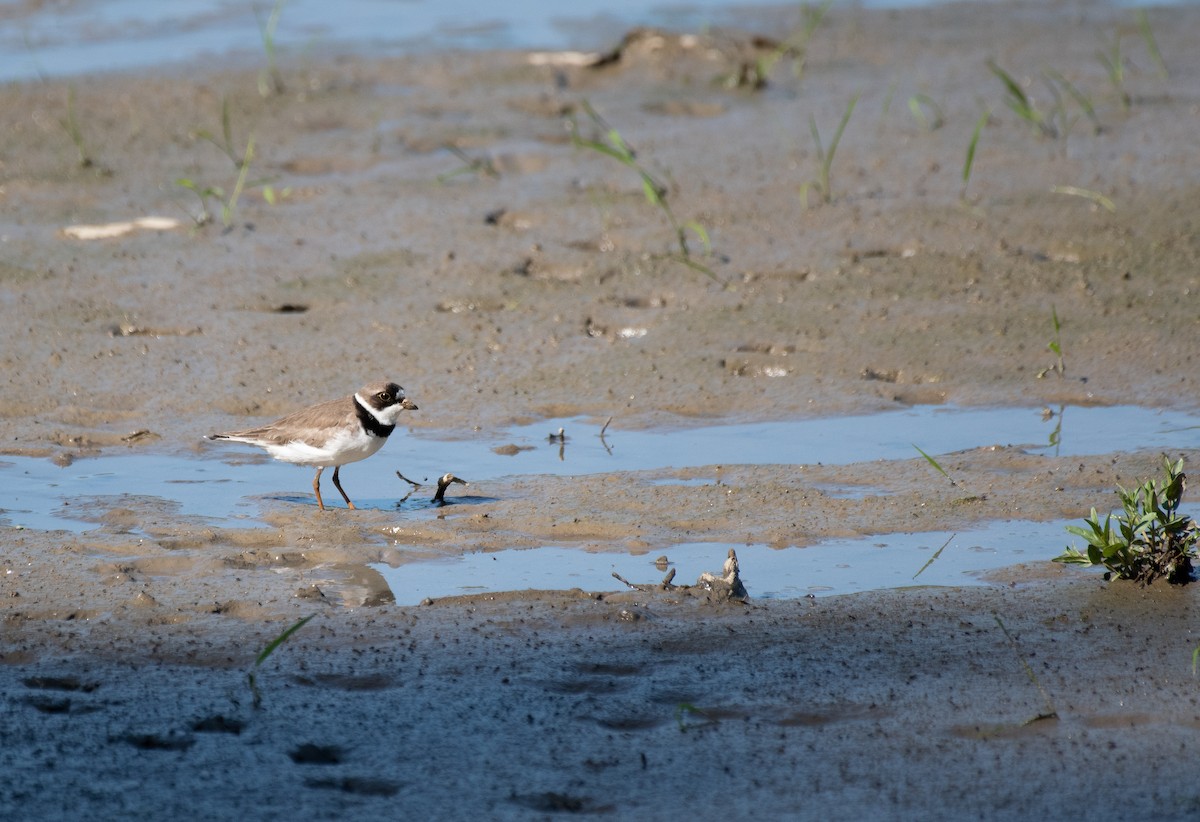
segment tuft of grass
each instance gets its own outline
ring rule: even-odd
[[[1065,375],[1065,363],[1061,339],[1061,323],[1056,313],[1056,309],[1052,304],[1052,320],[1053,336],[1047,345],[1047,349],[1057,356],[1056,362],[1038,373],[1037,378],[1042,379],[1053,370],[1061,380]]]
[[[755,61],[753,65],[745,68],[727,85],[747,86],[755,90],[761,90],[768,85],[770,76],[776,65],[785,57],[790,57],[792,61],[792,72],[797,80],[802,78],[805,66],[809,44],[816,30],[824,19],[834,0],[825,0],[820,5],[813,7],[805,5],[803,9],[804,20],[801,26],[769,53]]]
[[[221,138],[219,139],[210,131],[206,129],[197,129],[193,132],[195,136],[211,143],[230,159],[236,169],[240,169],[242,165],[242,157],[235,146],[232,134],[232,125],[228,97],[223,95],[221,105]]]
[[[1066,91],[1069,96],[1074,100],[1092,124],[1094,134],[1099,134],[1103,132],[1103,127],[1099,120],[1092,100],[1077,87],[1068,80],[1059,72],[1053,69],[1047,69],[1044,74],[1053,89],[1056,85]]]
[[[803,186],[801,190],[802,199],[807,203],[807,191],[810,186],[814,186],[821,192],[821,198],[824,203],[829,203],[834,199],[830,180],[832,166],[835,154],[845,129],[852,115],[861,94],[855,94],[850,100],[827,149],[823,144],[819,130],[814,116],[810,114],[810,132],[814,142],[818,160],[820,164],[819,179]]]
[[[199,201],[199,212],[188,212],[196,226],[204,226],[212,221],[212,214],[209,208],[209,199],[220,201],[224,198],[224,190],[218,186],[204,185],[189,177],[180,177],[175,180],[175,185],[195,194]]]
[[[96,164],[86,146],[76,114],[75,107],[75,90],[73,85],[69,85],[67,89],[66,110],[66,117],[58,121],[76,148],[78,159],[79,168],[91,168]]]
[[[1105,48],[1097,52],[1097,58],[1104,67],[1109,81],[1123,109],[1128,110],[1131,104],[1131,97],[1125,86],[1127,74],[1126,64],[1121,47],[1121,34],[1118,30],[1110,41],[1105,42]]]
[[[1160,79],[1166,80],[1170,75],[1150,25],[1147,11],[1143,8],[1136,11],[1136,16],[1139,32],[1156,67]]]
[[[260,708],[262,700],[261,693],[257,686],[256,672],[259,668],[272,654],[282,644],[317,615],[314,613],[295,622],[276,637],[262,650],[255,660],[254,665],[248,673],[248,683],[253,695],[253,703],[255,708]]]
[[[1163,480],[1146,480],[1137,488],[1129,490],[1118,485],[1117,491],[1123,510],[1115,516],[1110,512],[1102,522],[1094,507],[1083,526],[1067,526],[1068,532],[1085,540],[1087,546],[1084,552],[1070,546],[1053,561],[1084,566],[1103,565],[1106,569],[1105,577],[1138,581],[1144,585],[1164,577],[1173,584],[1185,584],[1191,580],[1192,566],[1200,539],[1200,530],[1191,518],[1178,512],[1186,486],[1183,458],[1175,462],[1163,456]]]
[[[288,0],[277,0],[264,22],[260,17],[256,7],[255,14],[258,21],[265,55],[268,63],[259,74],[257,86],[261,97],[266,97],[283,94],[285,88],[281,73],[278,69],[275,36],[283,8]]]
[[[667,255],[673,260],[707,276],[717,282],[724,284],[715,272],[695,258],[688,241],[689,232],[699,238],[706,254],[712,251],[708,233],[699,222],[678,220],[669,201],[669,189],[641,164],[633,147],[626,142],[617,129],[608,124],[587,100],[583,100],[581,107],[593,129],[599,132],[599,136],[585,136],[581,133],[580,122],[573,111],[567,116],[573,146],[589,150],[617,161],[637,174],[647,203],[657,208],[670,226],[678,253]]]
[[[231,189],[227,191],[223,186],[203,184],[189,177],[182,177],[175,180],[176,185],[195,194],[200,202],[200,212],[189,214],[197,226],[202,226],[211,222],[213,218],[209,205],[209,200],[215,200],[219,205],[223,225],[228,229],[232,224],[238,203],[245,190],[262,186],[270,182],[272,178],[247,179],[254,153],[255,137],[252,133],[241,156],[234,162],[239,171]],[[286,188],[278,191],[268,186],[263,191],[264,199],[272,205],[291,194],[290,189]]]
[[[985,125],[989,122],[991,113],[989,108],[983,112],[977,121],[966,151],[962,175],[962,187],[960,191],[960,199],[965,200],[979,140]]]
[[[436,179],[439,184],[444,184],[455,177],[465,174],[473,174],[498,180],[500,174],[493,161],[486,156],[478,157],[471,157],[455,145],[447,144],[444,148],[461,160],[463,164],[453,170],[437,175]]]

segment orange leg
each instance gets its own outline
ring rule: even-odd
[[[346,502],[349,509],[353,510],[355,507],[342,487],[339,478],[339,470],[340,466],[335,466],[332,477],[334,485],[341,494]]]
[[[319,507],[321,510],[325,510],[320,490],[319,483],[323,471],[323,467],[318,467],[313,482],[313,486]]]

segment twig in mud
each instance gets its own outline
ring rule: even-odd
[[[465,480],[459,478],[451,473],[447,473],[438,478],[436,494],[431,498],[431,502],[440,505],[447,504],[444,498],[445,493],[450,485],[456,483],[466,485],[470,484]],[[407,501],[417,489],[423,487],[423,483],[415,481],[404,476],[400,471],[395,471],[397,477],[413,486],[410,490],[397,504]]]
[[[672,590],[676,588],[686,588],[691,586],[677,586],[672,583],[676,573],[676,569],[671,568],[660,583],[656,584],[641,584],[633,583],[626,579],[617,572],[612,572],[612,576],[627,586],[634,590],[645,592]]]
[[[743,601],[747,599],[748,595],[741,581],[736,552],[729,548],[728,557],[724,564],[721,576],[704,571],[694,585],[675,585],[673,581],[676,573],[676,568],[671,568],[659,584],[640,584],[631,582],[616,572],[612,572],[612,576],[630,588],[642,592],[667,591],[687,591],[694,588],[707,591],[710,598],[714,596],[720,601],[734,600]]]
[[[406,477],[398,471],[395,471],[397,477],[403,481],[408,483],[412,486],[405,495],[397,501],[396,506],[397,508],[408,500],[422,484]]]
[[[441,505],[446,505],[444,497],[446,491],[451,484],[456,483],[468,485],[468,482],[450,473],[447,473],[438,479],[437,490],[431,502]]]
[[[608,427],[614,417],[609,416],[601,429],[600,433],[598,435],[602,445],[605,449],[607,453],[612,454],[612,447],[606,442],[605,435]]]
[[[944,550],[957,535],[956,532],[938,549],[913,577],[914,580],[936,560],[937,560]]]

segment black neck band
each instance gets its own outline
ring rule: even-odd
[[[372,435],[383,438],[387,438],[391,434],[394,429],[395,425],[385,425],[379,422],[360,402],[355,395],[354,402],[357,416],[364,429]]]

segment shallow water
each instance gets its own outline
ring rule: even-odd
[[[335,4],[318,0],[288,0],[283,6],[273,40],[286,60],[316,49],[344,49],[365,56],[445,49],[604,49],[615,45],[624,32],[635,26],[654,26],[681,31],[700,31],[716,26],[737,25],[740,8],[770,5],[759,0],[690,0],[686,3],[647,2],[643,0],[575,0],[568,12],[555,0],[529,0],[511,5],[469,0],[344,0]],[[261,30],[275,4],[272,0],[234,4],[224,0],[82,0],[70,3],[36,3],[0,16],[0,81],[137,69],[234,54],[265,61]],[[935,4],[936,0],[856,0],[855,7],[892,8]]]
[[[488,481],[508,476],[571,475],[675,469],[713,465],[844,464],[919,458],[914,443],[933,456],[992,445],[1015,446],[1031,452],[1073,456],[1148,449],[1200,448],[1200,417],[1182,412],[1151,410],[1132,406],[1068,408],[1046,419],[1040,409],[967,409],[925,405],[872,415],[627,432],[579,420],[554,420],[454,441],[422,436],[394,436],[378,457],[346,467],[342,483],[360,508],[392,511],[402,518],[435,516],[428,487],[402,501],[410,489],[395,472],[426,483],[448,471],[471,481],[471,495],[488,497]],[[221,525],[254,526],[265,507],[315,504],[310,489],[312,470],[275,462],[248,447],[208,444],[201,455],[127,454],[80,459],[65,467],[27,457],[0,457],[0,522],[16,527],[81,532],[95,528],[104,511],[143,497],[164,503],[172,515]],[[719,571],[729,545],[691,544],[646,556],[596,554],[557,545],[379,567],[400,603],[470,591],[534,588],[614,590],[613,570],[640,584],[663,578],[651,563],[662,552],[678,565],[677,583],[693,583],[702,570]],[[747,586],[756,597],[793,597],[826,592],[843,593],[915,584],[911,577],[951,534],[923,533],[831,542],[782,550],[753,545],[737,546]],[[1064,544],[1063,523],[1001,522],[954,538],[935,564],[920,577],[919,584],[960,585],[986,570],[1056,555]],[[325,472],[325,497],[341,506]],[[567,432],[564,443],[548,440],[561,426]],[[866,492],[856,487],[829,491],[852,496]],[[495,451],[506,446],[517,447],[511,456]]]
[[[981,576],[989,571],[1031,561],[1047,560],[1060,553],[1066,542],[1065,521],[1042,522],[1003,521],[973,531],[888,534],[869,538],[832,540],[805,547],[777,549],[762,545],[735,546],[744,585],[753,598],[786,599],[921,585],[950,586],[985,584]],[[372,565],[385,579],[399,605],[418,604],[425,598],[525,589],[607,591],[625,590],[625,586],[611,575],[615,572],[634,584],[654,584],[662,580],[667,568],[660,569],[654,561],[664,555],[676,573],[673,583],[692,585],[705,570],[719,575],[729,546],[713,543],[688,543],[638,556],[555,547],[482,553],[390,567],[385,564]],[[924,571],[920,570],[940,549],[944,549]]]

